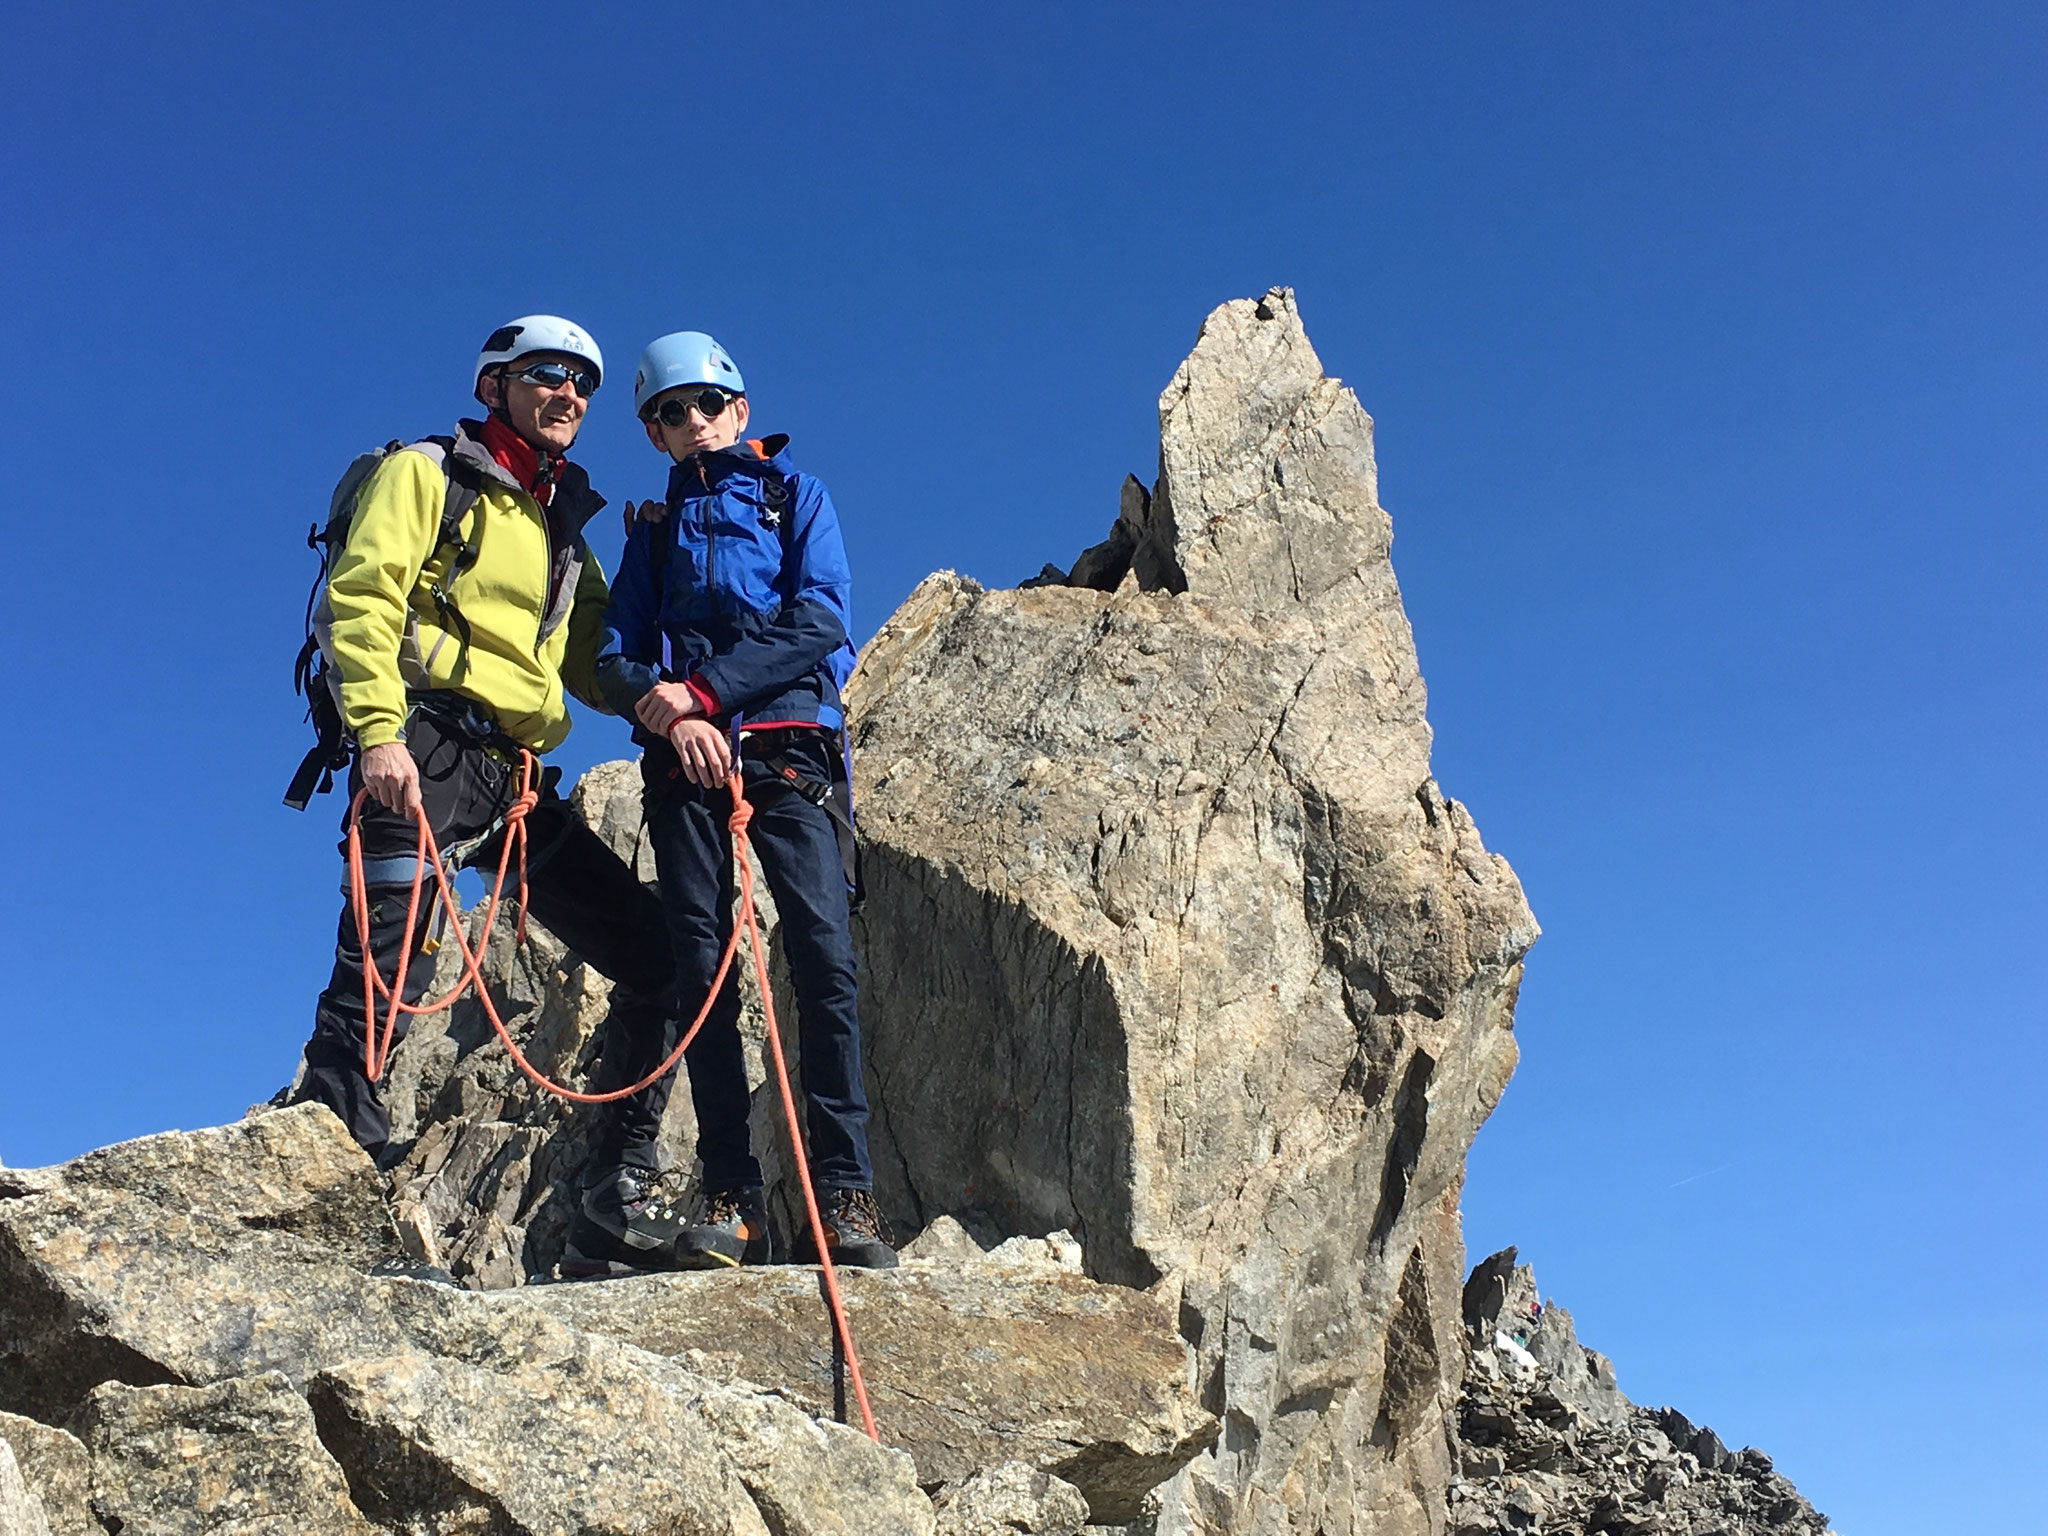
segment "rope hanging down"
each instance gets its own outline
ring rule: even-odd
[[[538,804],[534,755],[522,749],[519,794],[504,815],[504,837],[481,933],[473,950],[456,915],[460,909],[424,807],[416,808],[417,854],[400,957],[393,982],[384,983],[371,952],[369,908],[358,819],[368,788],[359,789],[351,804],[347,829],[350,894],[363,961],[366,1078],[379,1082],[392,1049],[398,1018],[441,1011],[460,999],[472,984],[494,1032],[522,1073],[547,1093],[577,1104],[607,1104],[645,1090],[674,1069],[705,1022],[735,960],[742,930],[746,935],[765,1015],[766,1032],[795,1166],[832,1316],[866,1434],[880,1443],[816,1198],[779,1031],[756,908],[747,829],[753,814],[736,759],[727,784],[734,804],[728,823],[740,885],[739,913],[702,1006],[670,1054],[641,1081],[612,1091],[587,1094],[553,1081],[530,1062],[502,1022],[480,969],[494,927],[515,843],[519,859],[519,915],[514,939],[524,943],[527,887],[525,816]],[[455,986],[442,998],[416,1005],[404,1003],[403,992],[417,927],[426,869],[431,868],[464,969]],[[378,998],[388,999],[389,1011],[379,1028]]]

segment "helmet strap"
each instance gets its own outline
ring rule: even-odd
[[[490,375],[497,383],[498,402],[488,408],[488,413],[513,431],[536,453],[538,466],[537,486],[551,483],[554,477],[554,465],[559,458],[550,447],[531,438],[513,422],[506,407],[509,391],[509,384],[506,377],[510,364],[499,364]]]
[[[487,406],[487,414],[497,419],[509,428],[516,429],[506,409],[508,386],[505,376],[507,365],[500,363],[489,370],[486,375],[496,383],[497,402]]]

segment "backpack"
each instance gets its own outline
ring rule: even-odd
[[[470,630],[448,592],[457,578],[474,564],[478,554],[474,525],[466,537],[459,526],[480,495],[481,482],[475,469],[453,453],[454,437],[431,436],[410,444],[396,440],[356,456],[333,488],[326,524],[309,527],[306,544],[320,556],[320,566],[306,604],[306,637],[293,666],[294,690],[305,698],[316,741],[294,773],[283,798],[286,806],[303,811],[313,794],[329,792],[336,771],[348,768],[353,749],[340,704],[339,676],[330,656],[332,614],[327,601],[327,584],[351,529],[360,492],[373,473],[394,453],[409,450],[425,454],[447,477],[447,491],[436,539],[427,560],[445,546],[456,546],[456,553],[430,591],[444,628],[457,636],[456,681],[466,673]]]

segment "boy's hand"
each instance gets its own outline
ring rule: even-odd
[[[692,783],[706,789],[726,784],[730,774],[730,750],[725,732],[705,719],[680,719],[666,735],[679,756],[684,774]]]
[[[675,725],[682,721],[704,715],[703,705],[694,693],[683,683],[667,682],[657,684],[641,697],[634,707],[635,716],[643,726],[656,735],[667,736]]]

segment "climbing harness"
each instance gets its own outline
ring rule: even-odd
[[[866,1434],[880,1443],[815,1194],[776,1017],[756,907],[747,829],[753,814],[735,755],[728,785],[734,806],[728,821],[740,887],[740,910],[701,1008],[669,1056],[641,1081],[609,1092],[585,1093],[553,1081],[529,1061],[502,1022],[480,970],[495,924],[515,844],[519,855],[519,916],[514,938],[524,943],[527,899],[526,816],[539,802],[533,753],[520,749],[520,792],[504,815],[503,841],[479,939],[473,949],[459,921],[446,925],[464,964],[461,977],[445,997],[413,1006],[402,1001],[427,868],[432,867],[441,905],[450,915],[458,910],[450,877],[423,806],[416,809],[416,857],[402,946],[394,980],[387,985],[379,974],[371,951],[369,907],[358,816],[369,789],[359,789],[351,804],[347,832],[350,898],[363,959],[365,1044],[363,1073],[373,1084],[382,1078],[400,1017],[434,1013],[452,1005],[473,985],[490,1025],[520,1071],[544,1091],[575,1104],[604,1104],[641,1092],[673,1070],[708,1017],[735,960],[741,933],[745,932],[765,1014],[766,1034],[788,1131],[795,1171],[818,1256],[829,1308]],[[379,1028],[378,998],[389,1000],[389,1012]]]

